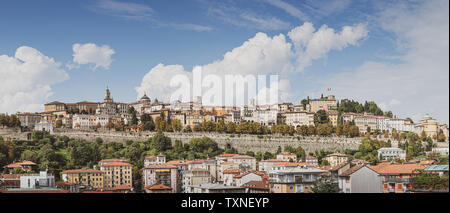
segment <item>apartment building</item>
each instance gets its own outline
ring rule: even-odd
[[[314,113],[310,112],[302,111],[294,111],[290,112],[286,112],[282,114],[285,118],[285,124],[287,125],[291,125],[295,127],[305,125],[314,125]]]
[[[86,168],[86,169],[67,170],[63,172],[62,173],[62,180],[67,183],[72,183],[88,187],[89,188],[103,188],[104,186],[104,172],[99,170]]]
[[[108,162],[100,165],[100,170],[105,173],[104,174],[104,186],[107,187],[114,188],[120,186],[124,186],[133,187],[132,182],[132,165],[128,163],[119,161],[114,161],[116,162]]]
[[[334,95],[330,95],[324,98],[314,99],[312,99],[310,100],[311,112],[313,112],[315,113],[320,110],[330,111],[331,110],[336,110],[337,108],[337,101]]]
[[[339,153],[334,153],[326,156],[325,159],[329,162],[332,167],[339,165],[348,161],[348,155]]]
[[[376,172],[365,165],[356,165],[346,170],[339,175],[338,181],[339,187],[343,193],[382,193],[382,177]]]
[[[409,192],[412,188],[411,178],[415,177],[416,175],[420,173],[420,170],[424,170],[427,166],[426,164],[414,163],[397,164],[393,163],[381,163],[375,166],[369,166],[369,168],[373,170],[379,174],[382,178],[382,193],[402,193]]]
[[[399,148],[393,147],[384,147],[377,150],[379,158],[385,161],[390,159],[393,160],[397,158],[404,160],[406,159],[406,151]]]
[[[183,182],[182,191],[184,191],[187,193],[192,193],[188,190],[192,189],[187,186],[198,185],[203,184],[212,183],[211,178],[210,172],[206,169],[200,168],[193,168],[193,169],[185,171],[184,170],[183,177]]]
[[[311,188],[314,182],[319,178],[322,173],[327,171],[315,168],[309,168],[295,167],[281,170],[273,170],[269,171],[269,180],[272,187],[271,192],[276,193],[300,193],[311,192]]]
[[[180,175],[179,172],[178,167],[174,166],[175,165],[159,164],[153,164],[155,165],[151,165],[144,167],[143,171],[144,183],[145,186],[161,184],[171,188],[173,193],[176,193],[181,191]]]

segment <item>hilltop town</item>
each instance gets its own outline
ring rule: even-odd
[[[267,105],[256,105],[252,99],[247,106],[203,106],[201,97],[195,97],[194,101],[166,103],[151,99],[145,94],[135,103],[114,102],[108,87],[103,102],[93,102],[85,101],[74,103],[51,102],[44,105],[44,112],[20,112],[12,115],[0,114],[1,135],[0,140],[0,166],[4,173],[0,176],[1,192],[74,193],[132,193],[136,192],[157,193],[213,193],[217,192],[252,193],[268,193],[339,192],[348,193],[369,192],[373,193],[448,192],[448,125],[439,123],[429,115],[416,122],[409,118],[398,118],[389,111],[384,112],[373,102],[360,103],[346,99],[338,101],[333,95],[312,99],[308,97],[298,104],[286,103]],[[277,150],[256,151],[239,149],[228,144],[218,143],[214,135],[224,135],[228,138],[233,138],[239,143],[245,143],[250,136],[266,141],[281,137]],[[113,135],[117,134],[142,136],[138,140],[108,141],[100,136],[91,141],[83,137],[71,137],[71,131],[81,135]],[[335,144],[339,140],[357,140],[356,146],[337,149],[324,147],[321,141],[326,139]],[[316,144],[316,149],[306,149],[300,141]],[[175,134],[185,135],[189,140],[180,140],[168,136]],[[17,131],[24,137],[14,137]],[[200,133],[208,133],[212,137],[206,137]],[[284,143],[288,137],[293,143]]]

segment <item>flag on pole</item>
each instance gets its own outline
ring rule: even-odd
[[[327,91],[331,91],[331,88],[328,88]]]

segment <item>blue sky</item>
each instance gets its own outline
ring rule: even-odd
[[[304,50],[303,56],[314,58],[301,69],[281,75],[290,82],[284,101],[298,102],[307,95],[318,96],[330,87],[338,99],[347,98],[359,100],[373,100],[401,117],[411,117],[416,120],[428,113],[442,122],[448,123],[449,93],[448,86],[448,1],[368,1],[342,0],[338,1],[254,0],[241,1],[237,0],[210,1],[202,0],[136,0],[132,1],[116,0],[90,0],[68,1],[43,0],[35,1],[15,0],[2,2],[0,9],[0,54],[5,60],[0,63],[10,63],[6,58],[12,59],[21,46],[28,46],[53,60],[61,66],[52,65],[52,71],[38,70],[53,76],[53,70],[61,75],[61,79],[28,79],[29,85],[19,89],[1,88],[0,110],[10,112],[16,107],[21,111],[39,110],[38,106],[53,100],[71,102],[84,100],[99,101],[103,98],[105,86],[109,86],[116,101],[131,102],[145,90],[150,97],[163,99],[165,90],[156,90],[157,84],[146,85],[143,79],[159,64],[183,66],[183,71],[190,72],[195,65],[202,66],[225,60],[223,55],[241,46],[258,33],[263,33],[270,38],[282,34],[294,50],[295,43],[287,36],[290,31],[311,22],[316,33],[325,24],[337,34],[346,26],[353,27],[360,26],[364,29],[360,34],[355,33],[355,40],[348,40],[340,46],[331,45],[320,50]],[[89,43],[99,46],[106,45],[115,52],[110,57],[111,61],[107,67],[94,67],[98,60],[84,63],[75,63],[73,45]],[[426,61],[417,65],[418,58],[435,58],[439,56],[430,66]],[[10,75],[8,85],[17,85],[24,81],[12,79],[19,75]],[[16,72],[15,66],[9,69],[0,67],[8,78],[7,72]],[[433,69],[430,77],[419,70]],[[295,70],[297,57],[289,58]],[[15,99],[33,95],[39,98]],[[431,86],[422,82],[438,82]],[[34,88],[43,81],[42,87]],[[435,45],[432,40],[441,41]],[[447,58],[439,58],[443,53]],[[437,33],[444,34],[437,38]]]

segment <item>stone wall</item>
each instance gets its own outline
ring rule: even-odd
[[[357,149],[361,141],[361,138],[329,137],[321,137],[313,136],[309,137],[295,136],[288,136],[274,135],[258,137],[257,135],[237,135],[210,133],[163,133],[172,139],[172,144],[174,144],[175,140],[181,140],[183,144],[189,142],[191,138],[209,137],[216,141],[220,148],[231,147],[235,148],[240,152],[250,151],[263,153],[267,151],[272,152],[276,152],[278,146],[284,148],[284,146],[289,145],[293,147],[301,146],[307,153],[322,149],[329,151],[352,149]],[[64,130],[55,130],[54,135],[65,135],[72,138],[85,139],[93,142],[97,137],[101,137],[104,142],[118,142],[125,143],[126,140],[141,141],[146,140],[156,134],[155,132],[141,132],[140,134],[134,133],[117,132],[113,131],[109,132],[82,131]]]

